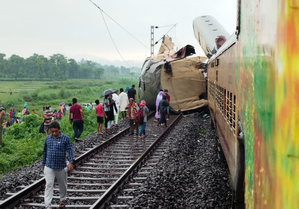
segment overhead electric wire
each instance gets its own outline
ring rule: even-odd
[[[125,29],[115,21],[107,14],[96,4],[92,1],[90,0],[90,2],[94,4],[101,12],[102,17],[105,24],[106,28],[113,43],[113,44],[115,47],[119,55],[122,59],[129,67],[134,68],[138,67],[142,63],[138,64],[138,66],[132,67],[131,65],[127,63],[127,62],[123,57],[117,47],[111,34],[107,24],[104,17],[103,13],[104,13],[111,19],[116,23],[128,33],[140,43],[146,47],[148,50],[149,48],[145,45],[143,44],[131,34]]]
[[[166,35],[177,25],[177,24],[178,23],[174,24],[172,28],[168,31],[157,41],[154,43],[156,44]],[[162,25],[162,27],[163,27],[163,26]]]
[[[148,49],[149,49],[147,46],[140,41],[133,35],[123,27],[111,17],[106,13],[96,4],[90,0],[99,10],[100,8],[100,11],[106,15],[119,26],[124,30],[130,35],[137,41],[141,44]]]

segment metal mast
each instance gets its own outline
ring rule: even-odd
[[[154,54],[154,26],[151,26],[151,56],[155,55]]]

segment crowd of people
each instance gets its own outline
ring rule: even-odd
[[[50,106],[45,106],[43,110],[43,115],[39,115],[44,118],[42,131],[47,135],[44,146],[44,151],[42,163],[42,168],[44,172],[46,181],[45,196],[45,207],[50,209],[53,196],[53,188],[55,177],[58,181],[60,194],[60,207],[64,207],[66,203],[67,183],[66,172],[73,169],[74,153],[70,138],[66,135],[60,132],[60,125],[58,122],[66,112],[66,108],[64,103],[61,103],[58,113],[56,110],[52,111],[51,110]],[[133,135],[136,128],[136,134],[140,139],[146,137],[146,133],[145,129],[148,118],[149,110],[146,105],[146,101],[142,99],[138,105],[136,98],[136,92],[135,87],[133,84],[131,88],[127,87],[125,90],[122,88],[119,89],[120,93],[118,95],[118,90],[105,94],[102,105],[98,99],[94,101],[96,105],[93,109],[93,104],[91,103],[85,106],[89,110],[95,110],[97,117],[97,133],[100,134],[111,134],[111,126],[118,126],[118,122],[119,110],[121,113],[121,120],[125,120],[129,119],[130,129],[129,135]],[[72,124],[74,132],[74,139],[78,142],[81,135],[84,129],[84,113],[81,106],[78,102],[77,98],[73,98],[71,103],[69,105],[69,122]],[[169,107],[170,97],[166,88],[163,92],[162,88],[158,94],[156,100],[156,112],[154,121],[158,122],[157,127],[163,125],[167,126],[167,120],[169,120]],[[15,116],[15,110],[11,107],[9,116],[11,120],[10,123],[16,123],[12,120]],[[25,103],[22,112],[19,116],[23,116],[29,113],[27,107],[27,103]],[[4,133],[7,123],[3,121],[3,131]],[[65,161],[66,157],[66,152],[68,152],[68,162]],[[2,118],[3,107],[0,111]],[[104,122],[104,131],[102,131],[102,127]],[[141,125],[141,128],[139,132],[139,125]],[[32,112],[35,113],[34,109]]]
[[[8,117],[3,119],[2,124],[2,133],[4,136],[7,127],[17,124],[24,120],[25,115],[29,115],[30,114],[27,108],[27,103],[25,103],[22,112],[20,111],[19,110],[17,114],[15,110],[11,105]],[[33,111],[34,113],[34,110]]]

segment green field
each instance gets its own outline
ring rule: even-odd
[[[92,80],[76,79],[64,81],[0,81],[0,104],[7,108],[11,106],[15,107],[16,113],[22,111],[24,103],[27,101],[29,113],[34,109],[38,114],[42,114],[42,107],[49,104],[52,108],[52,110],[59,108],[59,104],[63,102],[66,104],[71,103],[73,96],[77,98],[79,104],[84,103],[88,103],[93,102],[97,99],[102,100],[104,99],[99,97],[103,91],[108,88],[114,88],[118,89],[122,87],[125,89],[127,85],[129,87],[133,84],[137,85],[137,80],[123,79],[111,81],[99,80]],[[12,89],[12,95],[8,94],[10,89]],[[75,95],[75,91],[77,91],[76,97]]]
[[[67,104],[72,102],[72,98],[74,97],[74,92],[77,91],[76,97],[79,104],[93,102],[97,99],[103,100],[100,96],[105,89],[112,88],[124,88],[133,84],[137,85],[137,80],[132,80],[123,78],[123,79],[111,81],[97,80],[72,80],[57,82],[41,81],[23,82],[15,81],[17,82],[0,81],[0,103],[9,110],[10,105],[13,105],[16,111],[22,110],[25,101],[27,102],[29,111],[35,110],[38,114],[42,114],[42,107],[45,105],[51,105],[52,109],[59,109],[59,103],[63,102]],[[43,147],[45,138],[44,134],[39,133],[39,127],[43,120],[42,118],[32,114],[25,117],[25,121],[20,124],[16,124],[7,128],[2,140],[2,145],[0,145],[0,176],[4,173],[13,169],[26,166],[41,158],[43,153]],[[95,111],[89,111],[84,109],[85,120],[84,123],[84,130],[80,138],[83,138],[96,131],[97,124]],[[68,122],[68,117],[66,114],[60,122],[62,132],[68,135],[71,139],[74,142],[72,125]],[[14,93],[10,96],[9,93],[10,87]]]

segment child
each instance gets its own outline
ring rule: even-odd
[[[107,121],[107,117],[108,118],[103,109],[103,104],[102,106],[99,102],[99,100],[95,100],[96,105],[95,109],[97,116],[97,133],[99,134],[103,134],[102,132],[103,118],[103,114],[105,117]]]

